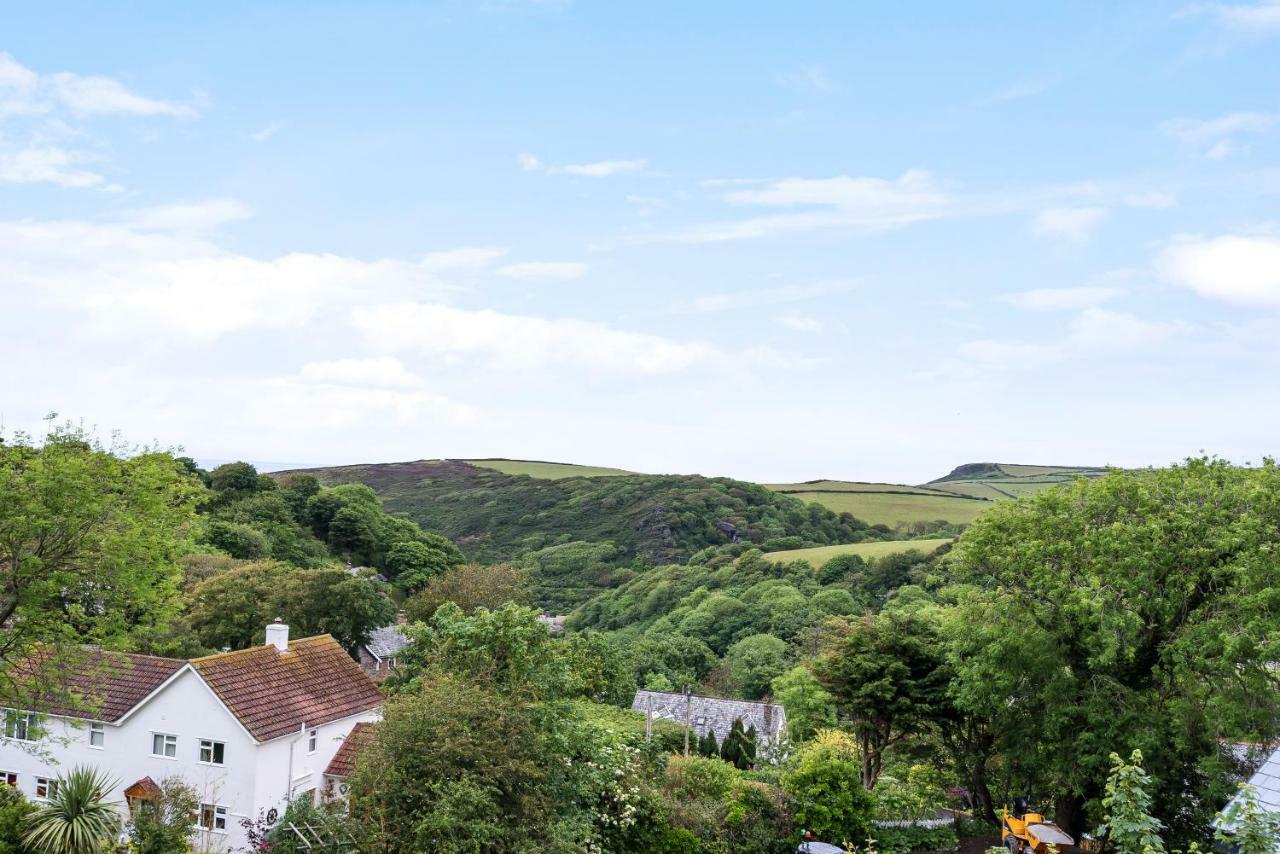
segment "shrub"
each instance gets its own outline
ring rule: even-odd
[[[692,755],[688,756],[672,755],[667,762],[667,789],[673,795],[682,799],[700,801],[720,801],[727,796],[737,775],[733,766],[721,760]]]
[[[876,827],[873,832],[876,849],[883,854],[906,854],[913,851],[953,851],[959,848],[959,838],[954,825],[948,824],[937,827],[925,827],[914,825],[902,827]],[[1001,854],[1008,854],[1005,848],[999,848]],[[883,779],[877,783],[877,789],[883,784]]]
[[[7,785],[0,784],[0,854],[19,854],[22,850],[21,836],[28,823],[35,806],[27,800],[18,789]]]
[[[159,796],[152,800],[144,802],[135,811],[128,828],[131,852],[138,854],[183,854],[189,850],[188,841],[193,834],[192,817],[199,810],[200,800],[196,791],[179,776],[172,776],[161,781]]]
[[[760,782],[739,780],[734,782],[726,808],[724,822],[730,850],[738,854],[766,854],[790,849],[791,840],[795,838],[794,823],[784,795],[777,787]]]
[[[782,788],[790,796],[797,824],[811,831],[820,838],[836,844],[855,843],[864,840],[868,834],[873,806],[871,795],[862,787],[860,762],[855,744],[848,735],[835,730],[821,730],[813,741],[797,754],[794,767],[782,777]]]

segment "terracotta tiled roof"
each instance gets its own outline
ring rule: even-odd
[[[385,699],[377,686],[331,636],[323,635],[289,642],[288,652],[281,652],[272,644],[194,659],[191,663],[210,687],[256,740],[263,741],[298,731],[304,725],[313,726],[377,708]]]
[[[355,763],[360,753],[372,743],[376,734],[376,728],[373,723],[363,722],[356,724],[343,741],[338,750],[324,771],[326,775],[338,777],[348,777],[354,769]]]
[[[31,710],[58,716],[116,722],[187,663],[183,660],[82,648],[73,660],[56,662],[38,654],[16,668],[14,683],[21,699],[13,698],[7,701]],[[43,683],[51,686],[47,691],[37,687]]]

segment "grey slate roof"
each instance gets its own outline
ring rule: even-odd
[[[715,732],[717,742],[722,743],[729,734],[735,720],[742,719],[743,729],[756,728],[758,742],[763,745],[776,739],[785,731],[786,717],[783,707],[777,704],[692,695],[688,704],[688,718],[691,728],[702,738],[708,730]],[[651,715],[655,719],[670,720],[683,725],[686,719],[686,699],[684,694],[643,690],[638,690],[632,704],[633,711]]]
[[[380,660],[384,661],[395,657],[412,642],[404,635],[400,625],[391,625],[373,630],[365,647],[368,652]]]
[[[1280,814],[1280,748],[1270,753],[1248,782],[1255,790],[1260,807],[1268,812],[1275,814]]]

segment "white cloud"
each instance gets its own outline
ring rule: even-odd
[[[247,388],[240,387],[235,406],[250,424],[272,424],[281,421],[281,413],[288,413],[288,421],[306,425],[307,431],[336,431],[348,438],[356,432],[366,435],[372,431],[384,430],[389,422],[401,428],[435,422],[457,425],[470,425],[476,421],[479,413],[473,406],[430,391],[415,389],[371,387],[345,382],[328,382],[305,378],[282,377],[257,381]]]
[[[480,246],[476,247],[465,247],[429,253],[422,258],[420,266],[428,270],[436,272],[483,269],[490,266],[507,253],[506,248],[489,246]]]
[[[824,328],[823,322],[811,316],[793,313],[783,314],[778,319],[778,323],[785,328],[792,331],[808,333],[821,332]]]
[[[548,174],[566,174],[581,177],[608,177],[620,174],[640,171],[647,166],[647,159],[620,159],[571,164],[548,164],[534,154],[524,152],[517,154],[517,163],[523,171],[542,171]]]
[[[1202,14],[1210,14],[1221,24],[1231,29],[1250,35],[1265,35],[1275,32],[1280,32],[1280,0],[1261,0],[1261,2],[1241,4],[1196,4],[1180,10],[1179,16]]]
[[[1178,203],[1178,197],[1174,192],[1151,191],[1130,193],[1124,196],[1122,201],[1126,206],[1138,209],[1161,210],[1176,207]]]
[[[1244,111],[1232,113],[1209,119],[1196,119],[1182,118],[1166,122],[1161,126],[1166,134],[1188,146],[1199,149],[1208,159],[1219,159],[1248,150],[1248,146],[1236,140],[1238,136],[1263,134],[1280,124],[1280,114]]]
[[[226,251],[195,231],[173,228],[180,222],[208,225],[215,219],[196,206],[186,213],[137,212],[131,221],[100,223],[70,220],[0,222],[0,280],[10,287],[27,290],[43,302],[80,316],[91,331],[102,335],[145,336],[192,343],[205,342],[242,329],[290,329],[305,326],[325,309],[380,297],[444,293],[446,288],[429,265],[390,259],[368,261],[329,254],[295,252],[264,259]]]
[[[496,273],[501,276],[529,281],[550,280],[571,280],[581,278],[587,271],[587,265],[579,262],[523,262],[504,266],[497,269]]]
[[[896,179],[838,176],[823,179],[787,178],[728,192],[723,199],[731,204],[788,208],[803,207],[808,210],[750,218],[743,220],[696,225],[658,239],[697,243],[768,237],[789,233],[829,228],[881,230],[939,217],[948,212],[950,197],[926,171],[909,170]]]
[[[1030,78],[1014,82],[983,99],[979,103],[988,104],[996,104],[1031,98],[1043,93],[1052,85],[1053,81],[1045,78]]]
[[[820,93],[828,93],[834,91],[835,87],[834,83],[830,77],[821,67],[813,65],[804,65],[782,75],[778,79],[781,84],[788,86]]]
[[[779,287],[703,294],[678,303],[674,306],[676,313],[710,313],[747,308],[781,305],[815,299],[847,291],[855,286],[851,281],[829,280],[809,284],[789,285]]]
[[[256,142],[264,142],[277,134],[288,126],[288,120],[281,119],[272,122],[255,132],[249,134],[248,138]]]
[[[450,362],[462,359],[479,360],[490,370],[536,372],[555,366],[570,366],[588,373],[651,376],[678,374],[694,368],[729,364],[726,356],[706,343],[678,341],[651,334],[619,330],[598,322],[500,313],[492,310],[466,310],[434,303],[404,303],[355,307],[351,319],[372,345],[397,352],[415,352],[438,357]]]
[[[1083,242],[1088,240],[1094,229],[1107,215],[1106,209],[1101,207],[1055,207],[1040,211],[1032,220],[1029,227],[1033,235],[1063,239],[1074,242]]]
[[[0,114],[19,114],[46,113],[62,108],[79,117],[114,114],[146,116],[165,115],[175,117],[190,117],[196,113],[191,107],[148,97],[135,93],[113,78],[64,72],[41,74],[22,65],[8,53],[0,53]]]
[[[68,188],[86,188],[101,187],[105,180],[102,175],[87,169],[81,168],[81,164],[95,159],[86,154],[57,147],[44,147],[31,146],[15,151],[0,151],[0,183],[49,183]]]
[[[607,177],[619,174],[638,171],[644,168],[648,162],[644,159],[631,159],[629,160],[613,160],[576,164],[568,164],[552,168],[550,171],[559,172],[576,176],[595,177]]]
[[[422,385],[422,380],[407,369],[399,359],[390,356],[309,362],[304,365],[298,375],[306,382],[347,386],[391,388],[412,388]]]
[[[126,215],[123,220],[129,225],[144,231],[204,231],[213,230],[228,223],[249,218],[254,214],[248,206],[235,199],[213,199],[195,203],[173,204],[136,210]]]
[[[1157,268],[1166,278],[1203,296],[1246,307],[1280,308],[1280,237],[1261,235],[1225,235],[1217,237],[1185,236],[1177,239],[1157,256]]]
[[[1033,289],[1009,294],[1004,297],[1005,301],[1021,309],[1042,312],[1047,311],[1076,310],[1096,306],[1124,293],[1118,288],[1083,286],[1082,287]]]

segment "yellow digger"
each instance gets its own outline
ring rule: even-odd
[[[1017,798],[1012,813],[1006,806],[1002,826],[1002,842],[1011,854],[1049,854],[1051,846],[1059,852],[1074,845],[1074,840],[1056,825],[1046,820],[1042,814],[1033,812],[1025,799]]]

